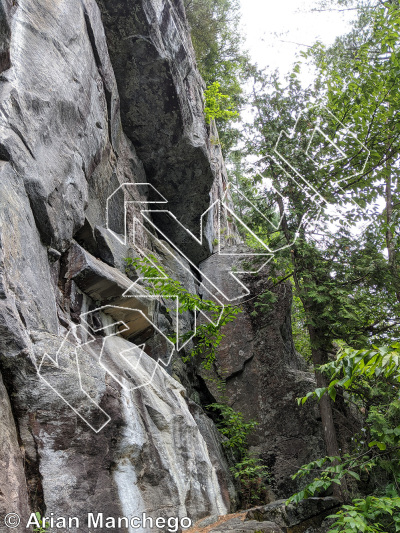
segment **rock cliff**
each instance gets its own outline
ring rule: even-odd
[[[91,509],[113,516],[134,515],[145,510],[151,515],[200,517],[215,512],[224,513],[229,506],[228,491],[220,486],[212,457],[221,453],[209,449],[188,406],[183,387],[159,367],[153,380],[154,362],[146,353],[131,353],[141,361],[135,379],[129,361],[118,354],[135,348],[135,344],[116,336],[102,343],[104,332],[93,336],[85,329],[75,331],[84,312],[112,302],[111,315],[98,311],[104,328],[117,320],[122,294],[132,282],[117,268],[129,252],[106,232],[107,214],[114,230],[122,232],[124,196],[107,205],[107,200],[123,183],[166,183],[171,172],[172,201],[189,176],[196,184],[201,202],[186,202],[181,192],[178,198],[190,225],[199,221],[214,181],[220,179],[215,170],[202,112],[201,85],[184,19],[171,2],[143,2],[143,9],[120,2],[118,18],[123,19],[129,35],[140,31],[125,14],[141,17],[143,40],[136,41],[133,37],[120,36],[130,66],[148,60],[148,70],[137,64],[137,73],[124,69],[119,58],[115,67],[122,89],[119,94],[99,9],[94,1],[65,1],[29,0],[1,3],[1,58],[0,101],[1,156],[0,287],[1,427],[0,514],[17,511],[25,522],[30,510],[82,518]],[[123,313],[134,335],[148,328],[154,311],[150,301],[135,301],[135,309]],[[182,74],[174,72],[183,62],[174,57],[175,47],[179,41],[187,51]],[[146,201],[146,193],[135,187],[134,199]],[[146,245],[147,234],[143,231],[141,242]],[[161,192],[170,193],[167,185]]]
[[[257,275],[246,275],[243,280],[251,292],[243,301],[243,311],[235,322],[226,326],[225,337],[219,348],[216,364],[212,374],[225,380],[227,397],[231,406],[245,414],[246,420],[255,420],[259,423],[250,441],[252,451],[267,466],[272,475],[272,491],[275,496],[286,498],[301,488],[298,483],[290,477],[303,465],[326,454],[318,405],[314,405],[307,409],[297,406],[297,399],[316,387],[313,373],[308,370],[306,362],[295,351],[291,328],[291,311],[292,295],[290,284],[283,283],[271,289],[276,301],[267,310],[256,306],[259,297],[270,288],[265,271]],[[201,269],[205,276],[215,270],[218,261],[219,284],[228,294],[232,281],[224,272],[239,264],[238,257],[220,257],[213,255],[201,264]],[[217,399],[220,395],[214,386],[213,393]]]
[[[215,203],[227,191],[226,173],[219,148],[212,144],[203,116],[202,81],[198,72],[181,0],[9,0],[0,0],[0,530],[7,513],[19,513],[22,523],[13,530],[24,532],[30,512],[78,517],[81,525],[69,530],[88,532],[87,512],[102,512],[106,516],[190,517],[193,521],[211,515],[224,515],[235,502],[235,489],[215,426],[202,409],[202,400],[213,397],[199,373],[191,366],[185,369],[166,335],[172,328],[161,302],[131,290],[133,281],[126,275],[124,258],[146,249],[155,253],[189,290],[195,291],[202,275],[196,266],[211,256],[221,217],[234,242],[237,236]],[[320,447],[319,426],[310,419],[300,433],[296,425],[285,443],[285,428],[279,430],[282,437],[259,444],[293,397],[283,399],[262,369],[264,364],[274,366],[275,379],[284,379],[279,360],[292,352],[287,314],[290,304],[287,296],[281,294],[274,322],[256,330],[246,314],[241,320],[244,347],[228,365],[231,370],[232,398],[248,416],[254,413],[244,405],[247,393],[238,377],[247,367],[246,383],[257,383],[250,401],[264,413],[258,440],[253,443],[266,463],[272,464],[278,447],[290,461],[290,447],[297,446],[300,461],[309,456],[300,451],[305,433],[315,434],[311,445]],[[187,257],[176,265],[177,249],[184,249]],[[184,317],[187,328],[193,327],[193,316]],[[136,249],[126,234],[134,232]]]

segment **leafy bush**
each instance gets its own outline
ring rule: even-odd
[[[256,421],[245,422],[243,413],[236,411],[226,404],[214,403],[207,406],[207,408],[220,412],[221,420],[218,426],[219,431],[228,439],[224,441],[224,446],[232,448],[240,458],[247,455],[247,437],[257,425]]]
[[[217,120],[228,121],[236,118],[239,116],[238,112],[234,110],[234,107],[228,95],[225,95],[220,92],[220,82],[215,82],[208,86],[204,94],[205,98],[205,117],[208,124],[213,120]]]
[[[150,294],[157,295],[167,300],[177,298],[179,299],[178,313],[204,311],[212,322],[197,325],[196,331],[189,331],[178,339],[176,335],[170,336],[170,340],[176,344],[179,340],[182,344],[195,335],[195,346],[189,357],[183,357],[184,362],[188,361],[190,357],[201,356],[204,369],[210,369],[215,361],[217,349],[225,336],[222,332],[222,328],[228,323],[233,321],[241,310],[236,306],[222,306],[211,300],[203,300],[199,295],[188,292],[179,281],[171,279],[159,263],[154,255],[143,258],[125,258],[126,265],[140,271],[147,282],[146,289]]]
[[[328,488],[334,483],[339,484],[342,478],[350,476],[359,481],[367,475],[373,488],[372,493],[362,498],[354,498],[351,505],[346,505],[335,515],[336,521],[329,532],[384,532],[388,533],[400,531],[400,399],[399,394],[400,372],[400,343],[395,343],[391,345],[358,350],[343,346],[335,360],[318,368],[329,376],[329,383],[327,387],[316,389],[297,401],[303,405],[312,396],[319,400],[328,393],[334,402],[338,396],[358,410],[362,425],[361,431],[353,437],[353,448],[351,452],[340,457],[326,457],[303,466],[293,477],[302,477],[316,473],[314,480],[298,493],[292,496],[289,500],[295,503]]]
[[[364,499],[357,499],[353,500],[353,505],[344,505],[340,511],[331,517],[337,518],[329,533],[340,533],[338,532],[353,533],[365,532],[372,533],[386,533],[394,527],[396,532],[400,531],[400,497],[377,497],[369,496]]]
[[[236,461],[235,465],[231,469],[232,474],[240,482],[241,503],[243,508],[254,505],[265,503],[265,482],[269,479],[269,475],[267,467],[261,465],[259,459],[250,455],[248,448],[248,437],[257,425],[257,422],[253,420],[246,422],[242,413],[234,410],[226,404],[214,403],[206,407],[220,413],[220,421],[217,425],[219,432],[227,438],[223,443],[224,446],[232,450]]]

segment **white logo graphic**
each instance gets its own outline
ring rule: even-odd
[[[168,209],[168,200],[149,183],[126,183],[119,186],[107,200],[106,217],[106,227],[113,239],[133,248],[138,256],[144,257],[158,269],[140,244],[138,236],[146,235],[148,239],[156,239],[158,249],[167,256],[171,256],[182,271],[189,277],[201,279],[200,288],[202,293],[211,297],[221,308],[221,313],[216,323],[200,310],[194,310],[194,327],[191,337],[182,342],[182,331],[179,295],[168,295],[168,306],[174,315],[176,343],[172,342],[151,318],[137,304],[138,299],[149,304],[162,301],[162,296],[149,295],[143,288],[143,281],[149,282],[167,278],[159,269],[159,277],[144,280],[141,276],[122,294],[122,302],[119,306],[105,305],[81,314],[81,325],[71,327],[53,358],[46,353],[39,364],[38,373],[51,389],[97,434],[110,422],[111,417],[102,409],[81,372],[81,362],[89,352],[96,364],[124,389],[133,390],[149,385],[153,379],[159,366],[168,367],[175,352],[180,352],[196,334],[198,315],[202,315],[203,319],[218,325],[225,305],[238,303],[249,294],[249,290],[239,278],[238,274],[259,272],[278,253],[293,246],[297,239],[302,225],[309,222],[308,214],[303,217],[291,243],[274,249],[255,234],[233,210],[226,192],[223,198],[214,202],[201,216],[198,237],[185,227]],[[253,270],[226,271],[232,282],[227,289],[219,286],[218,276],[201,274],[196,264],[169,235],[178,234],[191,246],[202,248],[207,245],[204,230],[209,219],[213,219],[216,213],[218,222],[217,235],[217,256],[236,256],[245,258],[260,257],[262,264]],[[333,140],[323,132],[322,121],[311,128],[311,132],[305,153],[316,169],[321,170],[345,160],[346,155],[343,146],[347,138],[359,145],[360,152],[365,153],[365,162],[360,174],[364,171],[370,153],[353,133],[330,114],[330,118],[337,121],[338,139]],[[306,116],[307,110],[298,117],[292,132],[281,131],[272,155],[264,158],[265,162],[273,161],[283,174],[305,193],[317,210],[311,215],[314,221],[318,219],[323,209],[331,209],[339,218],[344,216],[341,210],[326,199],[323,192],[319,190],[294,167],[281,150],[282,139],[297,140],[299,121]],[[110,339],[129,330],[130,326],[124,316],[128,310],[136,313],[138,318],[149,325],[159,336],[163,345],[162,353],[157,360],[143,357],[145,344],[136,345],[121,342],[120,352],[112,356],[107,348]],[[221,245],[225,236],[221,225],[222,215],[231,219],[258,243],[261,252],[235,252]],[[112,307],[122,318],[116,322],[100,327],[93,326],[96,313],[110,311]],[[111,220],[112,204],[123,196],[122,233],[115,231],[115,220]],[[268,223],[273,231],[280,231],[283,214],[277,224],[270,220],[249,200],[238,190],[232,186],[236,194]],[[324,153],[311,150],[315,143],[321,147],[317,137],[322,138],[331,150],[336,151],[336,157],[328,159]],[[168,218],[168,234],[154,223],[155,215],[161,215]],[[340,193],[346,195],[342,181],[329,184]],[[285,200],[277,188],[273,187],[274,194]],[[160,209],[148,209],[148,203],[155,205]],[[149,203],[146,195],[150,190],[152,199]]]

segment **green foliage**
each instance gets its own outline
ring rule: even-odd
[[[242,507],[245,508],[251,505],[255,505],[262,502],[263,491],[265,487],[265,482],[269,479],[269,475],[267,467],[261,465],[259,459],[249,454],[248,447],[248,437],[257,425],[257,422],[253,420],[246,422],[242,413],[236,411],[227,405],[219,403],[214,403],[207,406],[208,408],[218,412],[220,416],[220,420],[217,426],[222,435],[226,438],[223,442],[223,445],[233,451],[236,462],[231,469],[234,476],[240,483],[240,489],[242,498]]]
[[[373,404],[373,399],[377,388],[382,396],[389,385],[389,395],[391,395],[391,386],[399,388],[400,378],[400,342],[378,348],[357,350],[344,346],[338,353],[336,360],[322,366],[319,369],[330,376],[330,382],[327,388],[321,388],[309,393],[305,397],[298,400],[302,405],[310,397],[320,398],[327,393],[335,400],[337,392],[342,388],[357,396],[361,396],[366,408]]]
[[[240,16],[240,2],[236,0],[186,0],[185,9],[191,32],[192,40],[198,62],[199,69],[206,83],[210,84],[216,81],[220,81],[230,94],[241,92],[238,76],[243,66],[246,55],[241,52],[242,38],[239,28]]]
[[[291,319],[292,317],[292,335],[296,351],[309,363],[312,363],[311,346],[310,339],[307,331],[306,322],[306,315],[300,299],[295,293],[293,299]]]
[[[340,484],[346,496],[345,478],[353,478],[375,497],[380,497],[389,482],[399,483],[399,455],[398,380],[392,371],[397,365],[397,347],[391,343],[400,339],[400,234],[398,230],[400,219],[400,131],[398,121],[400,105],[400,3],[394,2],[362,2],[352,31],[327,48],[318,43],[302,56],[307,60],[312,59],[319,73],[315,86],[304,89],[298,78],[300,65],[283,81],[278,74],[252,69],[254,122],[247,127],[246,154],[237,153],[230,174],[231,180],[243,194],[251,197],[252,205],[246,204],[238,193],[240,211],[250,229],[272,249],[277,250],[271,267],[277,272],[292,273],[294,289],[293,330],[296,349],[315,365],[318,388],[307,396],[321,400],[321,413],[330,459],[305,469],[307,475],[314,475],[314,480],[297,497],[303,498]],[[349,413],[356,409],[363,426],[353,437],[350,454],[340,456],[332,413],[332,402],[339,400]],[[341,210],[341,216],[326,208],[329,203]],[[253,168],[246,166],[246,155],[252,156]],[[246,235],[247,242],[257,248],[254,237]],[[353,350],[343,348],[336,360],[338,346],[352,346]],[[340,159],[332,140],[341,151]]]
[[[235,168],[231,173],[232,179],[245,193],[252,190],[252,197],[258,197],[257,209],[269,215],[275,204],[275,212],[286,217],[278,231],[252,208],[243,209],[248,225],[273,249],[283,249],[276,259],[282,272],[291,262],[294,267],[295,293],[304,309],[301,320],[305,327],[314,329],[319,344],[332,353],[334,341],[343,340],[356,347],[400,338],[399,318],[400,310],[398,260],[398,219],[400,204],[397,160],[399,149],[395,127],[397,103],[391,108],[384,98],[390,83],[379,86],[376,79],[370,80],[362,91],[370,106],[365,110],[354,104],[354,98],[343,94],[343,88],[349,89],[351,75],[360,82],[360,68],[353,73],[344,59],[340,66],[340,74],[332,66],[336,51],[325,51],[326,61],[319,57],[319,66],[324,72],[318,87],[303,89],[296,76],[289,76],[284,84],[277,74],[253,70],[253,105],[256,112],[254,123],[248,126],[247,153],[260,157],[252,172]],[[344,208],[345,220],[336,217],[310,201],[310,194],[316,191],[333,204]],[[310,140],[310,136],[316,124],[345,151],[345,158],[337,161],[335,150],[324,137],[316,135]],[[375,41],[386,30],[390,35],[395,24],[387,14],[377,16]],[[380,155],[379,161],[367,158],[366,151],[361,149],[358,139]],[[385,210],[379,212],[378,205],[388,201],[385,187],[391,188],[392,198]],[[264,187],[268,180],[286,201],[285,209],[274,189]],[[369,62],[362,65],[362,75],[367,79],[370,74]],[[280,136],[282,131],[290,132],[296,125],[296,135],[292,137]],[[279,152],[286,161],[277,157],[274,149],[279,138]],[[302,188],[300,176],[306,176],[309,185]],[[346,135],[346,127],[354,128],[357,135]],[[369,208],[363,212],[356,207],[355,201]],[[385,248],[392,248],[391,258],[385,258]],[[385,69],[379,67],[379,76],[389,76]],[[393,87],[393,99],[398,98],[399,90]],[[382,184],[390,171],[391,177],[387,185]],[[387,211],[391,212],[390,223],[387,222]],[[312,161],[308,153],[316,154]],[[363,59],[357,56],[356,65]],[[292,243],[290,250],[283,247]],[[360,228],[356,233],[351,226]],[[346,80],[340,85],[338,78]],[[302,119],[295,122],[301,112]],[[342,183],[341,189],[334,181]],[[297,179],[297,184],[288,175]]]
[[[242,87],[247,75],[249,59],[247,53],[242,50],[243,40],[239,26],[240,22],[240,0],[185,0],[185,9],[191,32],[192,41],[196,54],[199,69],[208,88],[216,82],[220,83],[221,93],[228,96],[232,107],[231,112],[239,112],[245,101]],[[236,143],[240,133],[236,127],[232,127],[229,121],[223,116],[216,119],[223,151],[226,155]]]
[[[346,161],[341,168],[336,167],[334,175],[340,179],[349,175],[350,170],[357,168],[359,172],[357,179],[348,180],[346,186],[350,193],[371,203],[385,196],[385,211],[376,214],[379,222],[375,227],[375,238],[379,246],[386,246],[389,256],[388,261],[392,276],[392,286],[400,300],[400,273],[399,236],[400,206],[399,202],[400,184],[399,180],[400,172],[399,166],[400,130],[397,115],[400,107],[399,86],[400,58],[400,11],[398,0],[367,4],[358,2],[358,16],[353,29],[349,34],[338,39],[332,47],[326,48],[319,43],[306,55],[313,58],[319,70],[319,87],[329,87],[324,91],[326,104],[345,126],[349,125],[370,152],[366,165],[362,152],[355,140],[346,143]]]
[[[386,533],[389,531],[400,531],[400,497],[380,497],[380,498],[369,496],[364,499],[354,499],[352,505],[344,505],[340,511],[335,515],[330,516],[337,519],[330,529],[330,533],[340,533],[338,532],[351,533],[369,532],[372,533]]]
[[[330,456],[303,466],[296,476],[300,479],[315,478],[292,501],[315,495],[352,477],[354,499],[338,513],[332,531],[399,531],[400,435],[399,360],[400,317],[400,132],[398,116],[400,104],[400,13],[398,1],[361,2],[338,0],[339,5],[355,5],[359,7],[353,30],[328,48],[318,43],[302,55],[316,65],[319,74],[314,87],[304,89],[298,79],[300,64],[283,82],[278,74],[258,71],[240,57],[240,39],[236,40],[238,4],[235,0],[194,0],[186,6],[200,68],[207,83],[207,120],[216,119],[223,128],[225,110],[233,112],[239,109],[242,98],[239,81],[245,71],[253,77],[253,98],[254,122],[247,126],[246,148],[230,154],[230,181],[240,190],[232,195],[240,217],[271,249],[280,251],[271,262],[271,281],[279,274],[292,276],[294,288],[292,324],[296,349],[316,367],[319,387],[298,401],[303,404],[311,397],[330,403],[337,401],[357,414],[361,430],[354,431],[349,453],[339,455],[340,451],[327,451]],[[238,450],[247,439],[244,419],[228,410],[222,415],[221,428],[225,433],[228,447],[237,439]],[[205,330],[200,329],[196,346],[209,369],[215,358],[215,348],[221,341],[221,330],[212,331],[208,324]],[[237,456],[237,477],[242,480],[257,478],[259,465],[254,458]],[[316,193],[343,210],[341,219],[310,200]],[[256,313],[268,312],[272,302],[270,288],[256,299]],[[239,228],[248,244],[258,251],[261,243],[243,228]],[[296,124],[297,136],[280,136],[278,165],[274,149],[282,131],[290,132]],[[290,179],[294,168],[296,176],[307,176],[308,190]],[[326,137],[315,135],[310,145],[310,135],[318,123]],[[340,160],[328,138],[333,139],[345,155]],[[216,317],[219,309],[208,310]],[[307,108],[300,121],[295,119]],[[248,165],[248,154],[255,163]]]
[[[228,121],[239,117],[239,114],[234,108],[233,104],[229,96],[221,93],[220,88],[220,83],[217,81],[207,87],[205,94],[205,113],[206,121],[209,125],[212,120]]]
[[[254,72],[254,106],[257,111],[255,122],[249,129],[248,151],[261,157],[253,170],[252,179],[256,186],[253,196],[257,196],[264,212],[269,213],[275,204],[275,212],[285,217],[278,230],[258,215],[256,209],[245,210],[249,226],[258,235],[262,236],[265,243],[275,250],[283,249],[275,258],[281,271],[294,267],[295,291],[304,309],[303,324],[307,327],[311,326],[321,338],[319,342],[331,351],[333,341],[342,339],[355,346],[388,339],[388,331],[392,338],[400,338],[399,319],[400,308],[396,293],[393,272],[384,255],[385,242],[381,239],[384,231],[378,214],[365,215],[370,225],[357,235],[350,230],[351,226],[367,222],[354,206],[351,194],[332,186],[332,175],[338,174],[341,181],[358,169],[353,150],[360,149],[351,136],[347,136],[343,148],[349,151],[349,163],[334,164],[336,157],[331,146],[314,136],[314,143],[308,147],[310,133],[319,120],[323,122],[324,133],[334,138],[338,123],[327,113],[321,115],[321,108],[311,108],[297,124],[297,134],[293,139],[282,135],[279,144],[279,151],[290,166],[282,160],[264,158],[273,154],[281,131],[289,131],[295,126],[296,117],[307,108],[308,103],[319,96],[316,91],[304,90],[296,79],[289,78],[285,87],[275,74],[270,75],[260,72]],[[336,205],[345,207],[346,225],[328,211],[320,210],[308,197],[314,190]],[[357,193],[360,197],[360,184],[364,184],[365,202],[376,199],[383,191],[373,179],[367,181],[357,180]],[[287,176],[294,175],[293,167],[301,176],[307,176],[308,186],[301,187]],[[307,155],[308,151],[323,154],[320,169]],[[263,189],[266,180],[270,181],[286,201],[285,209],[274,189]]]
[[[47,533],[50,527],[48,523],[47,525],[44,520],[44,517],[42,517],[40,512],[36,512],[35,514],[37,522],[39,523],[39,527],[34,527],[33,531],[37,533]]]
[[[203,360],[201,365],[207,370],[211,368],[216,358],[217,350],[225,336],[222,332],[223,328],[229,323],[234,321],[238,313],[241,313],[240,308],[233,306],[225,306],[222,311],[218,305],[214,311],[208,311],[208,314],[212,321],[211,323],[203,324],[198,325],[196,331],[195,346],[191,353],[190,357],[200,356]],[[184,339],[192,335],[192,332],[185,335]],[[183,358],[183,362],[187,362],[189,358]]]
[[[340,457],[327,457],[314,461],[302,466],[297,473],[292,476],[292,479],[301,479],[305,477],[308,477],[313,474],[318,473],[312,482],[308,483],[304,489],[293,495],[287,500],[287,503],[298,503],[302,500],[311,497],[316,496],[323,491],[326,491],[334,483],[339,485],[343,477],[349,472],[348,468],[348,462],[344,461],[343,463]]]
[[[247,440],[248,436],[253,430],[257,426],[257,422],[253,421],[245,422],[243,414],[234,410],[226,404],[214,403],[207,406],[208,408],[219,412],[221,417],[221,420],[218,425],[218,429],[226,438],[223,445],[233,449],[237,455],[241,458],[247,454]]]
[[[230,469],[235,478],[239,480],[240,485],[242,508],[246,509],[252,506],[259,505],[265,503],[266,489],[266,484],[270,480],[268,468],[260,464],[260,460],[258,458],[249,455],[238,462]]]
[[[353,438],[353,451],[340,457],[326,457],[303,466],[295,476],[300,478],[313,473],[318,475],[303,490],[291,497],[290,501],[297,502],[329,488],[332,483],[340,484],[341,479],[346,476],[350,476],[360,482],[367,472],[375,493],[363,499],[355,498],[352,505],[345,505],[336,516],[337,520],[330,532],[348,531],[395,532],[400,531],[400,520],[398,511],[400,500],[400,395],[400,343],[395,343],[389,346],[358,350],[343,346],[334,361],[319,367],[329,378],[328,386],[316,389],[297,401],[303,405],[311,396],[319,400],[327,393],[334,402],[339,396],[359,412],[359,417],[363,421],[361,430]]]
[[[278,298],[276,294],[270,290],[266,290],[260,294],[257,298],[254,306],[257,310],[266,314],[269,314],[271,311]]]
[[[242,482],[246,482],[246,484],[254,480],[258,480],[261,476],[264,480],[269,478],[269,474],[267,466],[260,465],[259,459],[251,456],[244,458],[234,466],[231,470],[233,473],[235,478],[239,478]]]
[[[272,244],[276,233],[276,228],[279,227],[279,217],[276,212],[274,202],[272,202],[261,193],[260,188],[255,179],[254,170],[246,159],[242,150],[235,150],[229,154],[228,176],[229,180],[232,185],[230,190],[236,213],[239,217],[243,224],[238,224],[238,230],[248,246],[255,250],[265,252],[265,248],[260,246],[260,242],[247,230],[244,224],[258,237],[267,244]],[[267,220],[271,220],[271,224],[268,224]]]
[[[145,288],[151,294],[159,296],[170,302],[178,298],[179,304],[178,309],[179,314],[189,311],[195,312],[200,311],[206,313],[210,321],[196,326],[196,332],[191,331],[186,333],[179,339],[182,343],[191,338],[195,333],[195,346],[190,357],[199,356],[202,360],[202,364],[205,369],[210,369],[215,361],[217,349],[225,336],[222,330],[228,323],[233,321],[240,312],[240,308],[236,306],[221,306],[211,300],[203,300],[198,294],[192,294],[185,289],[180,282],[169,277],[165,270],[158,262],[154,255],[149,254],[146,258],[126,258],[125,261],[128,267],[133,268],[140,272],[147,284]],[[176,335],[169,337],[172,342],[177,343],[178,339]],[[182,357],[184,361],[188,361],[189,357]]]

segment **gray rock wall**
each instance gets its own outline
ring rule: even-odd
[[[214,181],[214,173],[210,163],[210,144],[204,120],[202,91],[205,87],[195,64],[194,52],[190,41],[187,37],[187,26],[181,11],[171,1],[100,0],[112,62],[120,91],[122,121],[125,131],[143,162],[149,180],[169,201],[171,210],[192,232],[199,233],[200,215],[209,207],[209,193]],[[157,222],[168,232],[168,221],[158,216]],[[179,240],[179,235],[171,231],[171,236]],[[209,250],[204,249],[205,257]]]
[[[28,512],[80,517],[80,531],[87,531],[86,512],[103,512],[106,516],[138,515],[145,510],[151,516],[187,516],[194,519],[211,514],[223,514],[229,507],[229,477],[218,439],[204,440],[204,424],[197,424],[202,409],[187,400],[184,388],[156,363],[165,347],[153,343],[151,358],[132,341],[141,333],[146,341],[153,339],[157,308],[151,300],[124,299],[123,293],[132,283],[124,274],[124,259],[130,250],[106,229],[108,221],[115,233],[123,233],[124,201],[135,201],[131,212],[140,218],[139,203],[145,206],[149,188],[124,189],[107,204],[107,200],[121,184],[153,182],[171,197],[173,206],[186,206],[176,213],[186,225],[197,224],[203,211],[208,208],[213,183],[220,178],[213,161],[202,113],[202,82],[196,69],[181,2],[116,2],[114,6],[100,2],[115,64],[110,61],[101,14],[94,0],[20,0],[16,2],[1,1],[0,8],[0,370],[4,383],[0,380],[0,532],[6,512],[18,512],[23,519],[16,531],[24,531]],[[126,44],[124,63],[118,58],[112,33],[118,31],[121,46]],[[142,247],[152,247],[146,231],[136,235]],[[122,9],[118,23],[112,16],[117,7]],[[208,226],[209,239],[214,238],[213,220]],[[137,19],[144,37],[131,37],[138,32]],[[202,254],[209,255],[209,244],[205,244]],[[128,331],[120,322],[127,317]]]
[[[1,451],[0,462],[0,514],[7,514],[7,512],[17,512],[26,522],[29,514],[28,492],[26,482],[24,466],[24,448],[20,444],[16,427],[7,391],[1,378],[0,383],[0,447]]]
[[[268,311],[255,306],[257,297],[268,289],[268,271],[266,267],[257,275],[245,275],[242,280],[250,291],[235,322],[228,324],[224,329],[225,337],[218,350],[218,357],[211,376],[203,376],[211,383],[210,377],[226,380],[226,395],[234,409],[243,413],[246,420],[255,420],[259,424],[250,439],[251,450],[268,468],[272,476],[272,490],[276,497],[286,498],[298,490],[305,481],[294,481],[290,478],[302,465],[322,457],[326,454],[318,406],[311,404],[306,408],[299,407],[296,400],[315,388],[314,374],[309,371],[305,362],[295,350],[292,339],[290,310],[292,301],[292,291],[289,283],[281,283],[273,291],[277,300]],[[228,256],[224,258],[213,255],[201,264],[201,271],[206,278],[217,271],[219,286],[228,294],[232,290],[233,280],[227,273],[235,264],[238,271],[242,262],[239,256]],[[232,254],[244,252],[243,247],[230,248]],[[212,386],[213,397],[218,398],[220,393]]]

